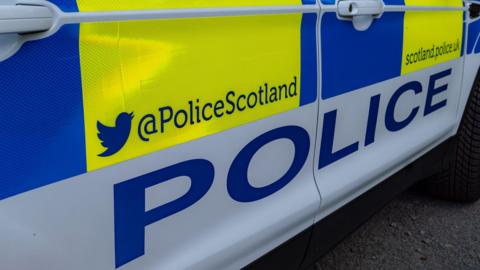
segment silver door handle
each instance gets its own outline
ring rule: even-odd
[[[54,20],[54,14],[51,9],[43,6],[25,5],[0,5],[0,34],[9,34],[16,33],[18,34],[31,33],[49,30],[53,26]]]
[[[353,26],[356,30],[360,31],[364,31],[368,29],[372,24],[374,19],[378,18],[382,15],[385,10],[385,6],[382,0],[339,0],[337,4],[337,15],[339,19],[344,20],[348,20],[352,21]]]
[[[377,16],[383,13],[384,9],[384,5],[382,1],[374,0],[367,0],[363,1],[359,0],[348,0],[344,1],[338,1],[338,15],[343,17],[365,16],[366,15]]]

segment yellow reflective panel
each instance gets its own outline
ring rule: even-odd
[[[137,21],[117,23],[87,23],[80,26],[80,51],[84,104],[88,171],[93,170],[232,128],[299,107],[301,47],[300,38],[301,14],[271,15],[149,21]],[[130,135],[121,148],[125,136],[120,130],[127,127],[132,116]],[[117,129],[107,129],[101,126],[113,127]],[[103,147],[100,138],[105,142]]]
[[[302,5],[302,0],[183,0],[179,1],[165,0],[141,0],[137,1],[127,0],[77,0],[77,3],[79,11],[101,11],[124,10],[160,9],[183,8],[197,8],[220,7],[235,7],[258,6],[268,6],[291,5]]]
[[[405,5],[410,6],[435,6],[454,7],[463,7],[463,1],[461,0],[405,0]]]
[[[461,55],[463,24],[463,11],[407,11],[405,14],[403,51],[402,64],[402,74],[412,72],[454,59],[459,58]]]

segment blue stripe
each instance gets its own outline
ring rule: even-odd
[[[387,5],[405,5],[405,1],[403,0],[384,0],[384,4]]]
[[[476,53],[478,51],[475,47],[475,45],[480,34],[480,20],[478,20],[474,22],[469,24],[468,28],[467,41],[467,54],[470,54],[474,52],[474,49]],[[477,44],[477,49],[479,46],[479,44]]]
[[[327,99],[399,76],[401,72],[404,12],[385,13],[382,17],[375,21],[367,31],[358,31],[354,29],[351,22],[338,20],[335,13],[327,13],[322,17],[321,32],[322,80],[322,98]]]
[[[317,55],[317,43],[316,32],[317,14],[312,13],[310,14],[304,14],[302,19],[301,30],[301,87],[300,106],[302,106],[317,101],[317,82],[318,78]]]
[[[58,33],[49,38],[25,44],[16,55],[0,64],[0,83],[1,87],[0,98],[1,102],[0,111],[0,162],[1,166],[0,181],[0,200],[42,186],[86,172],[86,159],[84,135],[82,95],[78,43],[79,29],[78,25],[71,25],[62,28]],[[73,1],[58,0],[56,4],[67,10],[75,10],[76,6],[71,5]]]
[[[77,0],[48,0],[48,1],[53,3],[54,4],[60,9],[65,12],[78,12],[78,7],[76,1]]]
[[[461,52],[461,56],[463,56],[465,51],[465,45],[466,39],[465,35],[466,27],[466,23],[464,22],[462,26],[462,41]]]

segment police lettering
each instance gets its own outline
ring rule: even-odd
[[[145,251],[145,227],[158,222],[184,210],[195,204],[207,194],[213,184],[215,173],[214,165],[210,161],[202,159],[195,159],[176,164],[118,184],[114,185],[115,254],[115,263],[117,268],[144,255]],[[310,144],[310,135],[304,128],[297,126],[287,126],[274,129],[259,136],[246,145],[237,155],[228,170],[226,188],[232,200],[242,203],[250,203],[266,198],[282,189],[294,180],[305,164],[309,154]],[[274,95],[268,85],[253,94],[237,96],[234,92],[229,92],[226,97],[226,102],[205,103],[202,107],[189,102],[191,110],[174,110],[170,107],[162,107],[159,111],[160,122],[152,115],[145,115],[140,121],[138,132],[141,138],[148,141],[148,135],[165,132],[167,123],[179,127],[231,113],[236,110],[241,111],[253,107],[257,104],[264,105],[296,94],[296,76],[290,87],[286,86]],[[284,175],[265,187],[255,187],[250,184],[248,177],[248,168],[253,157],[261,148],[270,143],[282,139],[286,139],[292,142],[295,150],[293,161]],[[320,147],[319,170],[358,151],[361,145],[360,139],[335,150],[334,143],[338,109],[324,113]],[[408,95],[417,95],[423,92],[422,84],[416,80],[403,85],[394,92],[386,105],[384,121],[385,128],[390,132],[397,132],[409,126],[421,112],[419,104],[412,104],[407,116],[397,118],[395,112],[399,98]],[[145,212],[146,189],[168,181],[173,181],[183,176],[189,177],[191,184],[187,193],[179,198]],[[423,113],[426,116],[446,106],[448,101],[437,96],[448,89],[448,85],[439,81],[451,75],[452,70],[450,69],[430,76]],[[379,112],[381,93],[371,97],[363,146],[367,147],[375,142],[376,129],[379,124]]]
[[[115,231],[115,263],[117,268],[145,254],[145,227],[186,209],[200,200],[209,190],[213,182],[215,173],[214,166],[207,160],[197,159],[184,162],[114,185],[114,209]],[[304,165],[309,153],[310,141],[308,132],[303,128],[296,126],[285,126],[265,133],[256,138],[242,149],[233,162],[228,173],[227,186],[228,192],[234,200],[241,202],[251,202],[263,199],[283,188],[295,178]],[[248,166],[255,153],[268,144],[279,139],[288,139],[294,144],[295,150],[294,158],[290,167],[282,177],[266,187],[257,188],[252,186],[248,183]],[[145,212],[145,203],[146,189],[164,182],[174,180],[182,176],[189,177],[191,184],[189,191],[182,197]]]
[[[356,141],[343,147],[339,150],[335,151],[333,149],[336,126],[337,110],[333,110],[324,114],[322,136],[320,143],[320,155],[318,168],[321,169],[354,153],[359,150],[360,141]],[[384,124],[387,130],[391,132],[397,132],[405,128],[410,125],[418,114],[420,109],[419,106],[412,105],[410,113],[403,119],[397,119],[395,116],[395,111],[399,98],[405,95],[419,95],[423,90],[422,84],[416,80],[403,85],[394,92],[387,105]],[[440,93],[445,92],[448,88],[448,84],[437,85],[439,81],[451,75],[452,70],[449,69],[430,76],[423,116],[426,116],[446,106],[447,102],[446,98],[433,104],[433,98]],[[375,137],[378,121],[378,117],[381,94],[371,97],[367,124],[364,141],[364,146],[368,146],[375,142]]]

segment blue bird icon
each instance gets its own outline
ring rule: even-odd
[[[131,123],[134,116],[133,113],[127,113],[123,112],[118,115],[116,119],[114,127],[105,126],[105,125],[98,121],[97,122],[98,137],[101,141],[103,147],[108,148],[103,152],[97,156],[103,157],[107,157],[111,156],[120,151],[127,141],[129,137],[131,128]]]

